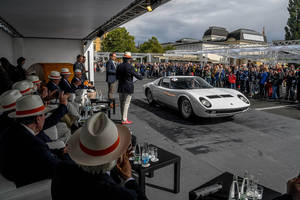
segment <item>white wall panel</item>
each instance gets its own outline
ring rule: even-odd
[[[4,57],[8,59],[12,64],[15,64],[16,61],[15,61],[13,53],[13,38],[5,32],[4,31],[0,29],[0,57]]]
[[[80,40],[76,40],[54,39],[42,39],[25,38],[23,41],[23,56],[27,59],[26,64],[25,68],[26,68],[33,64],[38,63],[75,63],[77,55],[82,53],[81,42]]]

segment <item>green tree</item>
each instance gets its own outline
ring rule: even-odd
[[[287,22],[287,26],[285,28],[285,32],[286,32],[285,36],[286,40],[296,40],[300,39],[300,0],[289,0],[289,4],[287,9],[288,9],[290,16]]]
[[[164,50],[165,52],[169,50],[175,50],[175,47],[171,45],[168,45],[164,47]]]
[[[109,32],[102,42],[102,46],[101,50],[105,52],[126,52],[124,51],[136,52],[138,51],[136,47],[135,46],[134,36],[130,35],[128,31],[127,31],[125,27],[121,27],[123,28],[117,28]]]
[[[158,41],[158,39],[157,38],[153,36],[152,38],[151,38],[147,41],[140,45],[140,52],[145,53],[164,53],[164,49],[163,48]]]

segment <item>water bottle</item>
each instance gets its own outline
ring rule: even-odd
[[[238,177],[235,175],[234,175],[232,184],[231,185],[230,189],[229,196],[228,200],[238,200],[240,199],[240,195],[238,183]]]
[[[249,180],[249,175],[248,171],[245,171],[243,179],[241,189],[241,193],[240,191],[242,199],[246,199],[247,197],[247,193],[249,189],[250,185]]]

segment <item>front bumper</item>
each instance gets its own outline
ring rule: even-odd
[[[248,111],[249,110],[249,106],[245,107],[238,108],[224,109],[215,109],[205,110],[201,112],[196,112],[196,116],[197,115],[201,117],[213,118],[224,117],[231,116]]]

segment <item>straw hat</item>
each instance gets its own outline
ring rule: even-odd
[[[37,85],[35,84],[30,80],[24,80],[27,81],[29,85],[32,90],[32,93],[37,91]]]
[[[62,68],[61,71],[61,75],[70,75],[71,73],[68,68]]]
[[[27,80],[30,80],[33,84],[37,85],[41,83],[41,81],[40,81],[38,76],[34,75],[31,75],[27,77]]]
[[[126,58],[132,58],[131,53],[132,52],[125,52],[123,57]]]
[[[82,74],[82,71],[80,69],[76,69],[75,72],[75,74]]]
[[[33,86],[32,82],[31,82],[27,80],[22,80],[24,81],[15,82],[17,83],[13,84],[12,88],[15,89],[19,90],[20,91],[22,95],[27,95],[32,93],[33,91]]]
[[[131,138],[130,132],[127,127],[119,125],[115,125],[104,113],[97,113],[91,117],[88,121],[86,125],[79,129],[73,134],[68,142],[68,152],[73,161],[79,164],[87,166],[95,166],[100,165],[111,162],[118,159],[122,155],[126,152],[130,144]]]
[[[20,118],[34,116],[42,115],[43,114],[50,111],[51,110],[45,107],[41,98],[39,95],[28,95],[20,98],[16,101],[16,111],[9,114],[8,116],[12,118]]]
[[[9,90],[3,93],[0,97],[0,106],[1,104],[0,111],[4,112],[7,111],[9,111],[15,109],[16,105],[16,101],[21,97],[22,97],[22,95],[19,90],[13,89],[15,90]]]
[[[50,75],[48,75],[48,78],[51,79],[56,80],[61,79],[60,73],[57,71],[51,71]]]

